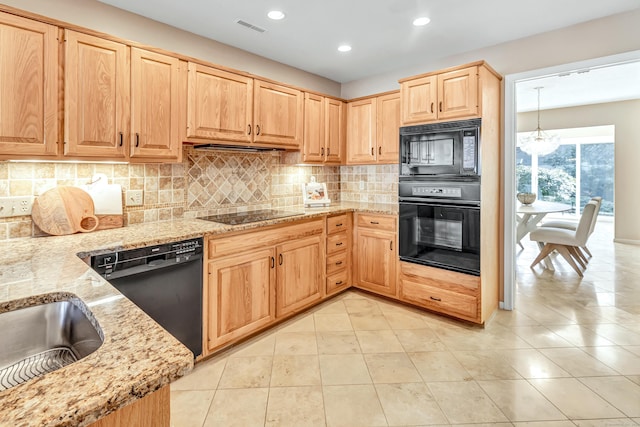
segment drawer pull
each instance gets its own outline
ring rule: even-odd
[[[283,263],[283,255],[281,254],[279,254],[279,265],[282,265]]]
[[[341,223],[339,223],[334,225],[337,227],[340,227],[344,225]]]
[[[336,243],[336,246],[342,246],[343,244],[343,242],[340,242]]]
[[[273,257],[271,257],[271,268],[274,268],[275,266],[275,258]]]
[[[336,265],[342,265],[343,262],[341,261],[339,261],[334,264]]]
[[[441,300],[441,298],[430,296],[430,298],[431,300],[440,302]]]
[[[377,225],[380,223],[377,221],[371,221],[369,222],[373,225]]]
[[[336,281],[335,285],[340,285],[344,282],[341,280],[337,282]]]

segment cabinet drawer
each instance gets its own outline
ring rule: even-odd
[[[363,227],[370,228],[379,230],[392,231],[396,231],[396,226],[397,218],[394,216],[379,215],[371,214],[357,214],[357,227]]]
[[[426,285],[418,282],[406,277],[402,277],[400,288],[400,298],[405,301],[417,304],[423,307],[469,320],[473,321],[477,321],[478,307],[478,299],[474,296],[459,293]]]
[[[343,214],[341,215],[333,216],[327,218],[327,234],[332,234],[348,230],[348,214]]]
[[[343,251],[327,257],[326,268],[326,274],[329,275],[347,267],[348,253],[347,251]]]
[[[318,219],[297,224],[273,227],[265,229],[259,228],[227,237],[222,236],[218,237],[213,237],[209,239],[209,248],[208,255],[210,259],[246,250],[248,248],[254,249],[259,247],[268,246],[272,246],[284,242],[294,240],[299,238],[323,233],[323,219]]]
[[[349,237],[347,231],[327,236],[327,246],[326,251],[327,255],[331,254],[348,249],[349,245]]]
[[[345,269],[332,275],[328,275],[326,279],[326,293],[328,294],[332,292],[349,286],[349,279],[348,270]]]
[[[480,277],[422,265],[406,262],[400,262],[402,276],[426,285],[448,290],[453,292],[457,292],[476,296],[480,287]]]

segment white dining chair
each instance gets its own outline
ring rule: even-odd
[[[598,203],[595,201],[590,201],[585,206],[581,217],[575,230],[572,230],[564,228],[540,227],[530,233],[530,240],[545,244],[531,266],[532,268],[543,260],[555,250],[559,253],[576,272],[580,277],[584,277],[581,268],[586,268],[586,259],[579,248],[585,245],[588,238],[592,222],[596,213]]]
[[[575,231],[577,227],[578,223],[574,222],[559,220],[555,220],[551,221],[547,221],[540,225],[540,227],[562,228]],[[590,227],[587,239],[590,237],[594,230],[597,220],[601,206],[602,201],[602,197],[596,196],[597,197],[592,197],[590,201],[595,201],[597,204],[596,210]],[[587,247],[585,241],[585,245],[580,247],[581,250],[585,252],[587,256],[592,257],[591,253]]]

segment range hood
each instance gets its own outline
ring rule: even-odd
[[[224,144],[202,144],[200,145],[194,145],[194,150],[211,151],[228,151],[251,152],[256,152],[279,151],[286,151],[281,148],[276,148],[253,146],[240,146]]]

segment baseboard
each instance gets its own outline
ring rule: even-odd
[[[640,240],[624,239],[614,239],[615,244],[616,243],[619,243],[633,245],[640,245]]]

